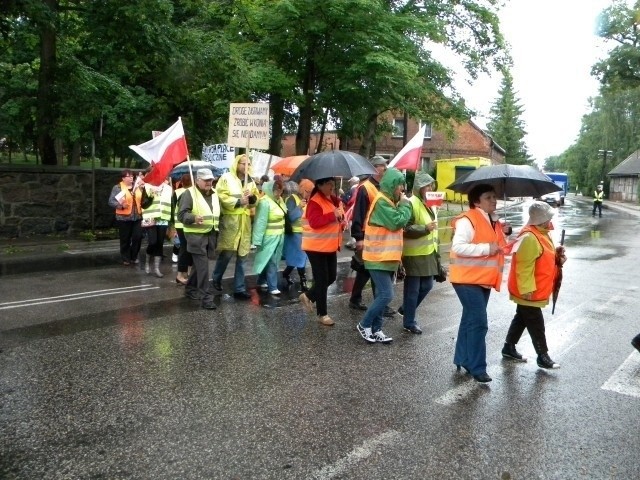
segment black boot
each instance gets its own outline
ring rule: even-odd
[[[284,280],[286,281],[287,285],[292,285],[294,282],[291,280],[290,275],[293,269],[293,267],[289,266],[287,266],[284,270],[282,275]]]
[[[521,362],[525,362],[528,360],[522,356],[517,350],[515,344],[509,343],[505,343],[501,353],[504,358],[512,359]]]
[[[561,368],[560,367],[560,365],[556,363],[549,357],[548,353],[544,353],[537,356],[537,363],[540,368],[551,369]]]
[[[309,290],[307,283],[306,275],[303,271],[303,273],[299,273],[300,283],[300,292],[305,292]]]

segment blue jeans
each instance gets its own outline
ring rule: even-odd
[[[459,284],[452,284],[462,306],[462,313],[455,350],[454,363],[463,366],[469,370],[472,375],[486,374],[486,344],[485,339],[488,328],[487,314],[486,310],[491,290],[477,285]]]
[[[277,276],[278,272],[278,264],[274,254],[269,260],[263,271],[258,275],[257,282],[258,285],[262,285],[266,282],[268,286],[268,289],[270,292],[278,289],[278,280]]]
[[[394,293],[392,279],[395,272],[384,270],[373,270],[368,270],[373,282],[376,286],[376,292],[374,300],[368,308],[360,324],[364,328],[371,328],[373,333],[381,330],[383,323],[383,314],[385,309],[394,298]]]
[[[417,308],[433,287],[433,276],[424,276],[420,277],[416,276],[408,276],[404,279],[403,292],[403,326],[408,328],[416,325],[415,315]]]
[[[228,250],[224,250],[219,253],[212,276],[213,282],[221,283],[224,274],[231,258],[236,255],[234,278],[234,293],[246,291],[245,281],[244,264],[247,256],[238,256],[236,251]]]

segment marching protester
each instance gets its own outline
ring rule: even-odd
[[[454,232],[450,253],[450,280],[462,306],[462,314],[455,349],[454,362],[459,370],[462,368],[473,376],[477,382],[486,383],[492,380],[486,370],[486,334],[488,330],[487,307],[491,289],[500,290],[504,260],[503,248],[506,244],[505,232],[511,232],[511,228],[507,223],[500,223],[494,214],[497,206],[497,200],[494,188],[486,184],[481,184],[472,188],[468,194],[469,210],[461,214],[452,221]]]
[[[188,277],[188,273],[193,261],[191,255],[188,251],[187,244],[183,229],[183,225],[178,218],[178,211],[180,198],[185,191],[192,186],[190,174],[185,174],[181,176],[179,187],[174,191],[173,202],[175,213],[175,219],[174,224],[179,240],[179,245],[176,282],[181,285],[186,285]]]
[[[593,194],[593,205],[592,216],[595,216],[597,209],[600,217],[602,217],[602,206],[604,197],[603,184],[598,184]]]
[[[257,188],[251,177],[251,166],[247,155],[237,155],[229,171],[223,174],[218,181],[216,191],[220,202],[221,212],[218,245],[219,253],[212,276],[213,285],[216,290],[222,291],[222,279],[231,258],[235,255],[234,289],[233,298],[247,300],[252,297],[247,291],[245,280],[245,262],[251,246],[251,208],[256,204],[259,193]],[[248,180],[245,185],[245,176]]]
[[[438,255],[437,230],[437,225],[434,212],[425,203],[425,193],[433,190],[435,180],[425,172],[416,172],[410,199],[412,210],[411,218],[404,231],[402,262],[406,275],[403,284],[403,303],[402,310],[404,330],[414,334],[421,334],[422,330],[416,321],[416,310],[433,286],[433,276],[438,273],[438,264],[436,256]]]
[[[300,291],[304,292],[308,290],[306,275],[306,269],[307,255],[302,249],[302,218],[308,200],[313,189],[313,184],[310,180],[304,179],[298,184],[291,181],[286,183],[289,194],[286,200],[287,214],[291,227],[291,232],[285,232],[283,254],[285,261],[285,268],[282,275],[288,285],[293,285],[293,281],[290,276],[293,270],[296,268],[300,282]]]
[[[374,300],[367,310],[363,318],[357,325],[357,329],[361,336],[369,343],[390,343],[393,339],[385,335],[382,330],[384,310],[394,297],[393,278],[400,265],[403,249],[403,229],[407,224],[412,215],[411,201],[404,195],[405,187],[405,177],[399,170],[392,168],[385,172],[380,181],[380,189],[372,203],[364,223],[365,229],[363,251],[363,257],[364,263],[376,288]]]
[[[208,260],[214,258],[216,243],[216,232],[218,227],[220,212],[220,206],[218,198],[212,186],[214,177],[210,169],[202,168],[197,171],[196,178],[196,187],[190,187],[184,191],[180,197],[178,212],[178,219],[182,224],[188,252],[192,255],[193,266],[185,287],[185,296],[192,299],[201,301],[202,308],[211,310],[216,309],[213,299],[213,293],[209,281],[209,265]]]
[[[258,248],[254,260],[254,269],[258,276],[257,282],[260,288],[265,288],[273,295],[281,295],[278,286],[278,264],[282,255],[284,236],[285,217],[287,208],[281,196],[285,186],[279,181],[268,181],[263,183],[262,188],[263,195],[258,202],[253,226],[252,243]]]
[[[142,219],[142,226],[145,230],[148,244],[147,243],[145,270],[147,274],[151,273],[152,263],[153,265],[153,272],[157,278],[162,278],[163,274],[160,271],[160,263],[162,259],[164,242],[171,217],[172,193],[172,188],[170,184],[170,179],[166,179],[162,184],[156,187],[147,183],[144,187],[148,196],[153,200],[149,207],[143,209]]]
[[[315,303],[318,320],[322,325],[331,326],[336,322],[327,314],[327,295],[328,287],[337,279],[337,251],[339,251],[342,240],[342,228],[341,223],[344,218],[344,211],[339,199],[335,194],[335,178],[323,178],[315,181],[315,185],[302,218],[302,248],[306,253],[311,265],[313,277],[313,286],[307,291],[300,294],[300,300],[309,313],[313,311],[313,303]]]
[[[122,263],[126,266],[139,263],[138,256],[140,250],[142,237],[141,223],[142,217],[142,210],[141,205],[143,182],[139,182],[134,186],[134,174],[128,169],[122,172],[121,181],[113,187],[108,202],[109,206],[115,209],[115,215],[119,230],[120,254]]]
[[[355,240],[355,257],[362,261],[362,252],[364,244],[365,228],[365,220],[371,204],[379,189],[379,183],[383,175],[387,169],[387,161],[381,156],[376,155],[369,160],[377,172],[360,184],[356,196],[351,223],[351,235]],[[368,307],[363,303],[362,296],[363,289],[370,278],[369,272],[364,268],[359,268],[356,272],[355,278],[349,302],[349,307],[353,309],[365,311]],[[396,312],[387,306],[384,313],[385,316],[393,316]],[[375,298],[376,290],[375,282],[372,282],[372,292]]]
[[[517,304],[516,313],[509,328],[501,356],[518,361],[527,362],[517,350],[516,345],[527,328],[537,355],[537,363],[539,367],[547,369],[559,368],[559,364],[555,363],[548,354],[542,308],[547,305],[552,294],[557,270],[566,260],[563,246],[555,247],[549,233],[552,228],[551,220],[555,212],[546,202],[536,201],[530,205],[528,222],[522,229],[512,250],[512,258],[508,284],[511,300]]]

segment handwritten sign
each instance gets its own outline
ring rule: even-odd
[[[235,154],[235,149],[231,146],[227,144],[215,144],[207,146],[203,144],[201,159],[211,164],[216,167],[223,169],[229,169],[233,162]]]
[[[266,150],[269,148],[270,133],[269,110],[269,103],[231,103],[230,108],[228,135],[228,142],[229,146],[246,148],[248,143],[251,148]]]

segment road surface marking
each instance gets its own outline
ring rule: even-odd
[[[51,297],[45,297],[25,300],[0,303],[0,310],[4,310],[45,304],[56,303],[103,296],[120,294],[130,292],[136,292],[160,288],[160,287],[147,284],[130,287],[123,287],[70,294]]]
[[[434,402],[442,405],[449,406],[463,399],[468,396],[471,392],[477,389],[479,383],[470,380],[454,388],[449,390],[443,395],[435,399]]]
[[[640,398],[640,353],[634,351],[602,386],[601,389],[608,390],[621,394]]]
[[[337,476],[343,476],[347,470],[362,460],[372,455],[377,447],[392,444],[398,441],[401,437],[400,433],[394,430],[390,430],[370,439],[366,440],[362,445],[355,448],[344,457],[333,464],[326,466],[312,474],[312,478],[320,480],[325,480],[333,478]]]

